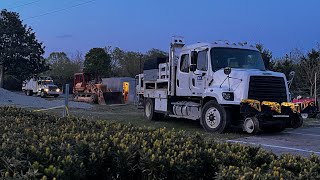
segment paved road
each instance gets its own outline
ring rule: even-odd
[[[289,153],[308,157],[312,152],[320,156],[320,127],[313,127],[311,128],[301,128],[292,130],[288,130],[281,133],[271,134],[265,134],[254,136],[247,137],[233,140],[229,140],[228,142],[245,144],[250,145],[263,147],[265,149],[269,150],[278,155],[285,153]]]

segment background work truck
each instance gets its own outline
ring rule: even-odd
[[[143,81],[144,111],[145,117],[149,120],[155,120],[166,116],[199,120],[204,129],[210,132],[223,132],[233,126],[238,127],[242,127],[245,132],[252,133],[256,133],[262,131],[281,131],[287,128],[296,128],[301,126],[303,121],[300,115],[300,108],[293,103],[289,102],[289,94],[287,80],[283,73],[275,72],[266,70],[261,55],[255,46],[244,43],[231,43],[224,41],[218,41],[211,43],[198,43],[186,46],[181,37],[174,37],[170,46],[169,59],[164,62],[160,59],[155,59],[146,61],[143,74],[144,79]],[[154,69],[147,67],[156,64]]]
[[[41,76],[39,77],[34,77],[29,80],[25,80],[22,85],[22,91],[24,91],[26,95],[31,96],[34,94],[38,95],[42,97],[51,96],[57,97],[61,94],[61,90],[54,84],[52,78],[47,76]]]

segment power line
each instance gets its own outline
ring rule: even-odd
[[[24,20],[32,19],[40,17],[51,14],[67,10],[80,6],[86,4],[96,1],[94,0],[89,0],[91,1],[87,1],[82,3],[67,7],[68,8],[64,8],[55,10],[45,13],[39,15],[33,16],[23,19]]]
[[[42,0],[37,0],[27,3],[15,6],[10,7],[7,9],[12,9],[26,6],[36,3]]]

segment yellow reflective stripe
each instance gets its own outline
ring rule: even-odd
[[[281,113],[281,105],[278,103],[276,102],[264,101],[260,104],[271,107],[271,110],[275,110],[277,113]]]
[[[253,108],[260,112],[261,112],[261,106],[260,101],[252,99],[244,99],[240,102],[245,103],[247,103]]]

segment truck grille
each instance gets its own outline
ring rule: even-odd
[[[248,97],[248,99],[253,99],[261,101],[284,102],[288,101],[287,100],[286,88],[284,78],[280,77],[268,76],[251,76],[250,79]]]

